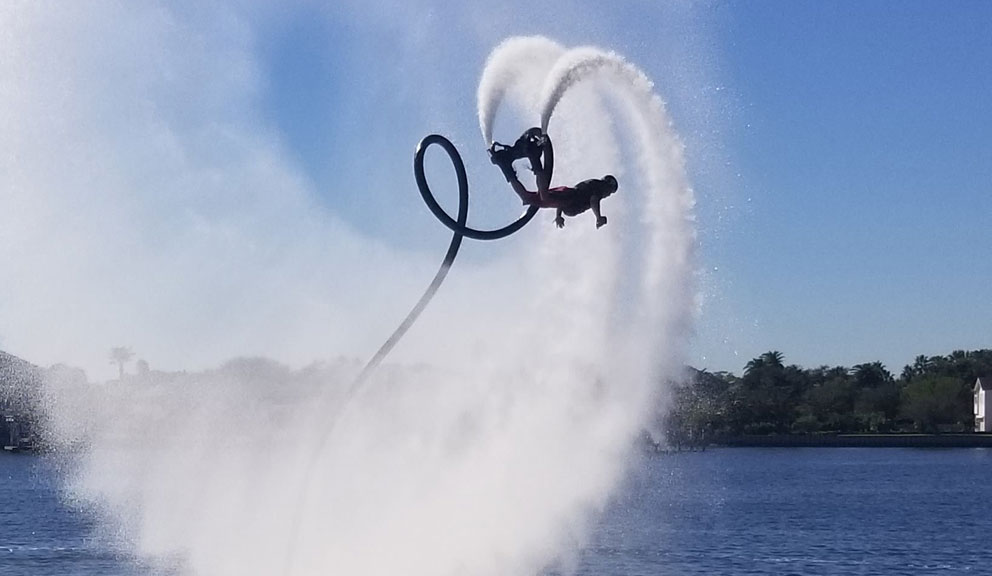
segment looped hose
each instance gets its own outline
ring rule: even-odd
[[[453,144],[444,136],[433,134],[424,138],[417,147],[414,162],[415,178],[423,200],[437,219],[456,234],[478,240],[494,240],[504,238],[518,231],[535,216],[539,208],[533,205],[515,221],[501,228],[492,230],[478,230],[466,226],[467,210],[469,201],[467,177],[462,159]],[[427,182],[424,170],[424,158],[426,151],[433,144],[438,144],[448,153],[457,174],[459,191],[459,211],[457,220],[451,218],[437,202]]]
[[[490,230],[478,230],[467,226],[469,199],[468,181],[463,160],[454,145],[446,137],[433,133],[424,138],[417,147],[414,159],[414,170],[416,182],[422,198],[436,218],[453,232],[447,252],[434,278],[420,299],[407,316],[366,365],[351,388],[356,388],[370,375],[413,324],[435,294],[446,276],[457,255],[463,237],[481,240],[495,240],[505,238],[520,230],[535,216],[540,208],[531,205],[526,212],[513,222],[501,228]],[[427,181],[424,168],[424,160],[427,149],[434,144],[440,145],[448,155],[454,168],[457,180],[459,197],[457,218],[453,219],[438,203]]]

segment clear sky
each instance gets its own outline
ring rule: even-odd
[[[446,247],[447,232],[427,215],[413,184],[411,157],[416,142],[430,131],[449,135],[461,148],[479,198],[472,211],[481,222],[497,222],[515,210],[483,152],[476,117],[475,89],[488,53],[507,36],[541,34],[568,46],[590,44],[620,52],[653,79],[683,140],[697,200],[701,309],[689,363],[701,368],[740,372],[747,360],[773,348],[801,366],[844,365],[880,360],[896,374],[917,355],[992,347],[992,238],[986,216],[992,212],[992,39],[992,3],[979,1],[749,2],[569,1],[539,7],[531,2],[338,1],[332,2],[238,3],[206,8],[193,4],[123,6],[101,1],[70,10],[34,3],[6,6],[8,53],[4,125],[10,139],[27,117],[46,138],[71,129],[43,147],[52,154],[78,131],[79,147],[126,160],[132,174],[86,165],[108,191],[117,180],[159,185],[164,193],[188,185],[166,182],[172,160],[199,182],[219,181],[217,195],[158,194],[144,206],[133,207],[108,192],[85,208],[113,206],[120,232],[142,248],[134,262],[166,260],[201,285],[234,285],[269,265],[261,250],[242,268],[235,256],[205,278],[197,264],[153,246],[147,227],[126,228],[151,213],[186,224],[193,201],[202,216],[235,201],[234,230],[247,221],[260,247],[295,243],[292,212],[261,195],[244,202],[220,197],[268,181],[311,218],[307,231],[338,221],[387,252],[410,251],[394,271],[410,280],[366,295],[391,300],[397,292],[418,293],[421,278],[402,266],[424,266],[425,281]],[[31,354],[17,333],[18,314],[8,311],[8,327],[0,326],[0,347]],[[101,349],[130,342],[142,349],[123,321],[109,324]],[[179,240],[203,250],[225,242],[213,227],[207,241],[185,224]],[[505,248],[475,245],[458,265],[483,266]],[[316,231],[296,257],[281,259],[286,268],[322,250]],[[70,86],[81,95],[70,107],[48,96],[52,86]],[[219,315],[230,299],[213,293],[197,309]],[[497,122],[497,139],[512,140],[524,125]],[[149,318],[179,332],[181,319],[160,311]],[[314,292],[339,267],[330,264],[311,279]],[[383,265],[367,281],[388,282],[390,266]],[[5,147],[31,158],[23,137]],[[258,290],[259,301],[282,289],[275,282]],[[265,173],[249,180],[238,162]],[[88,293],[107,293],[95,274]],[[96,259],[106,271],[119,253]],[[371,338],[349,353],[364,354],[373,343]],[[334,247],[344,254],[353,236],[347,236]],[[150,275],[133,273],[142,291]],[[178,146],[187,152],[180,160],[167,154]],[[107,316],[94,308],[86,324]],[[249,350],[266,351],[261,343],[244,343]],[[300,362],[315,351],[287,355]],[[177,286],[174,301],[189,304]],[[240,349],[236,337],[224,353]],[[243,295],[247,310],[258,303]]]
[[[954,349],[989,348],[992,304],[988,288],[992,279],[992,240],[982,219],[992,212],[992,111],[987,104],[992,96],[992,41],[986,33],[992,20],[992,7],[987,3],[878,2],[852,3],[794,3],[749,3],[732,6],[733,16],[719,35],[729,74],[742,105],[733,139],[728,143],[742,172],[750,207],[725,254],[737,281],[726,293],[739,316],[754,322],[739,348],[749,357],[762,348],[777,348],[798,363],[850,364],[878,359],[896,373],[917,354],[945,354]]]

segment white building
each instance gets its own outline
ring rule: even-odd
[[[975,432],[992,432],[992,403],[992,376],[984,376],[978,378],[974,386],[974,400]]]

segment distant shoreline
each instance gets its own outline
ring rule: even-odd
[[[716,447],[874,447],[957,448],[992,447],[992,434],[970,433],[953,433],[949,434],[826,434],[804,435],[751,435],[715,438],[708,445]]]

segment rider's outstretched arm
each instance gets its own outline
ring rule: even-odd
[[[590,206],[593,213],[596,218],[596,227],[599,228],[607,223],[607,218],[601,215],[601,211],[600,204],[601,198],[597,195],[593,195],[590,199]]]

